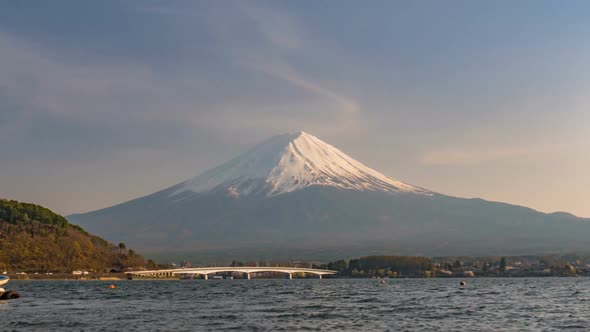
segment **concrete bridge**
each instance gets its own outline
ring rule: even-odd
[[[126,272],[126,274],[130,276],[157,277],[171,277],[175,275],[191,274],[202,275],[206,281],[209,275],[224,272],[231,272],[242,273],[246,275],[247,279],[251,279],[251,274],[265,272],[273,272],[284,273],[288,275],[291,280],[294,273],[301,273],[317,275],[321,279],[323,275],[337,274],[337,271],[317,269],[286,267],[207,267],[203,268],[190,268],[172,269],[136,271]]]

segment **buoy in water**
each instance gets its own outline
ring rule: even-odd
[[[116,288],[115,285],[111,285],[113,284],[109,285],[109,289],[115,289]]]
[[[465,286],[466,285],[466,281],[462,280],[460,282],[460,286]]]
[[[385,284],[385,281],[384,280],[380,280],[381,285],[382,284]]]

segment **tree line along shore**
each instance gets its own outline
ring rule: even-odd
[[[557,277],[590,276],[590,255],[566,254],[568,255],[539,255],[496,257],[436,257],[432,258],[404,256],[371,256],[355,259],[334,261],[320,266],[329,269],[339,271],[339,276],[356,277],[422,277],[426,278],[443,277]]]

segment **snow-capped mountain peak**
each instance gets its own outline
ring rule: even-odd
[[[431,195],[429,191],[402,182],[386,176],[364,165],[332,146],[312,135],[301,131],[296,133],[276,136],[258,145],[249,151],[215,168],[209,170],[196,177],[183,182],[172,195],[176,195],[184,192],[203,193],[213,190],[225,190],[231,198],[254,193],[261,193],[267,196],[279,195],[312,186],[329,186],[347,190],[375,191],[390,192],[404,192]]]

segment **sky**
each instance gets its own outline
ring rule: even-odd
[[[315,135],[383,174],[438,192],[461,197],[475,197],[527,206],[544,212],[565,211],[590,218],[590,2],[586,1],[368,1],[192,1],[106,0],[90,2],[25,0],[0,3],[0,197],[42,204],[62,214],[91,211],[154,192],[190,178],[233,157],[272,136],[302,130]]]

